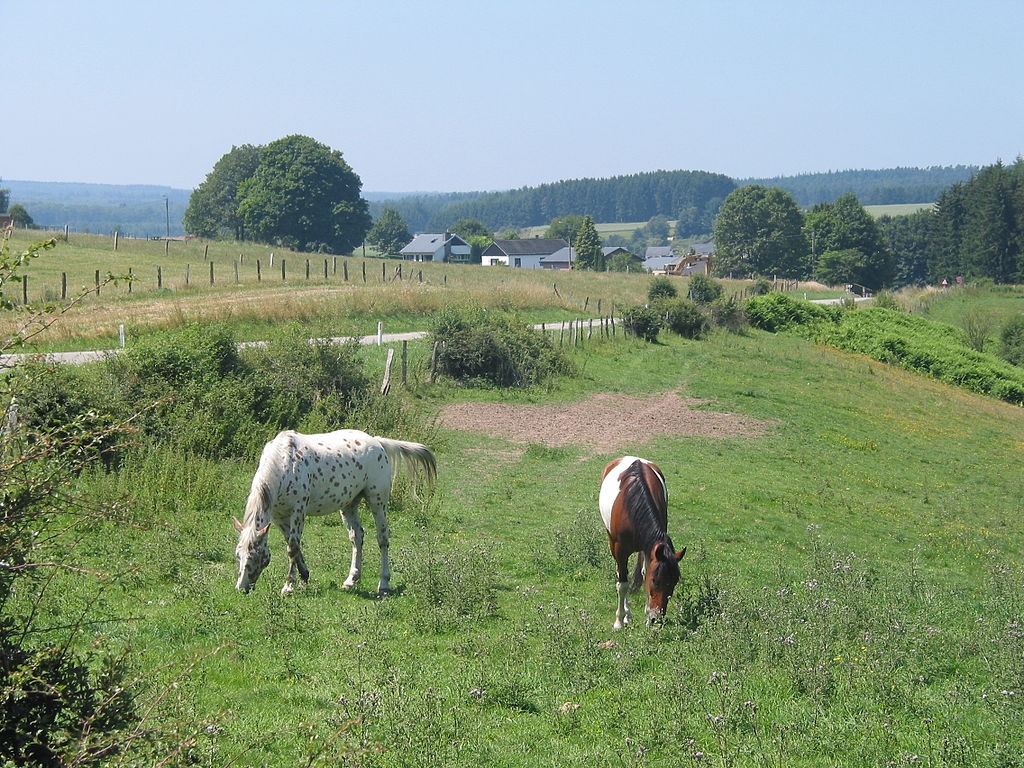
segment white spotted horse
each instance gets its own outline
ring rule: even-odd
[[[663,473],[654,463],[638,457],[626,456],[611,461],[603,470],[599,498],[599,509],[608,534],[611,552],[616,564],[618,601],[613,628],[620,629],[632,618],[626,597],[628,592],[638,589],[642,581],[646,586],[647,594],[646,613],[649,625],[664,616],[669,599],[680,577],[679,562],[687,549],[676,552],[667,532],[667,487]],[[631,583],[628,572],[628,560],[633,553],[639,553]]]
[[[308,583],[309,572],[301,552],[301,538],[306,517],[341,512],[353,548],[350,571],[343,585],[347,590],[360,580],[364,533],[359,516],[359,504],[364,498],[373,513],[381,559],[378,593],[390,593],[389,534],[387,512],[395,470],[398,465],[407,465],[415,483],[422,472],[428,485],[433,485],[436,477],[436,459],[427,447],[419,443],[372,436],[357,430],[339,430],[329,433],[308,435],[284,430],[265,446],[246,502],[243,521],[233,518],[239,537],[236,549],[239,572],[236,589],[249,592],[270,560],[268,534],[271,522],[281,530],[287,542],[289,567],[282,595],[292,591],[297,572],[302,584]]]

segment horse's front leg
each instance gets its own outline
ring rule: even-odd
[[[309,570],[305,563],[301,550],[301,540],[304,523],[304,514],[295,514],[285,534],[287,542],[287,552],[289,560],[289,568],[285,583],[280,594],[285,595],[293,591],[295,578],[297,571],[301,583],[304,587],[309,581]]]
[[[348,576],[343,584],[343,588],[348,589],[354,586],[360,580],[362,561],[362,550],[364,538],[364,531],[361,525],[358,512],[358,500],[350,507],[342,510],[343,520],[348,531],[349,539],[352,545],[352,553],[350,570]]]

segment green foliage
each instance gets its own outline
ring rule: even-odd
[[[154,402],[159,404],[136,422],[148,436],[187,451],[210,457],[251,456],[273,433],[286,428],[298,429],[308,417],[320,423],[340,425],[348,408],[369,385],[354,343],[338,345],[325,340],[309,341],[297,326],[283,332],[265,347],[240,352],[230,332],[223,326],[192,325],[172,333],[146,339],[107,362],[109,383],[123,409],[137,403]]]
[[[412,237],[406,224],[396,209],[389,207],[385,207],[375,221],[366,236],[366,242],[374,247],[381,253],[387,255],[396,254],[411,241]]]
[[[621,314],[621,322],[626,331],[636,337],[651,343],[656,342],[664,321],[656,309],[648,306],[635,305],[622,308]]]
[[[719,299],[724,294],[724,288],[721,283],[706,275],[698,273],[689,278],[688,291],[688,297],[699,304],[709,304]]]
[[[127,680],[128,668],[126,658],[106,656],[98,661],[72,653],[67,646],[49,645],[31,650],[15,642],[8,632],[0,629],[0,648],[4,661],[0,668],[0,757],[6,765],[44,766],[104,766],[123,749],[117,746],[121,734],[136,725],[139,719],[132,690]]]
[[[967,390],[994,397],[1018,405],[1024,405],[1024,371],[992,355],[976,351],[969,346],[966,335],[954,328],[901,312],[877,308],[870,308],[842,314],[841,322],[830,326],[817,325],[813,335],[818,340],[839,348],[861,353],[880,361],[918,372]]]
[[[664,276],[657,276],[652,278],[647,292],[647,298],[649,302],[654,302],[661,299],[674,298],[679,294],[675,284],[672,279]]]
[[[344,159],[341,153],[305,136],[293,135],[275,141],[261,148],[259,164],[251,177],[240,183],[238,189],[238,212],[249,233],[256,241],[281,244],[301,252],[349,253],[363,241],[371,223],[366,201],[360,196],[361,180]]]
[[[958,275],[972,279],[989,278],[1000,284],[1020,282],[1024,273],[1024,158],[1019,158],[1009,167],[1000,163],[980,169],[968,182],[954,185],[943,193],[936,206],[932,231],[929,274],[933,282]]]
[[[193,191],[182,219],[182,224],[186,232],[200,237],[211,238],[227,236],[239,241],[246,240],[245,231],[239,209],[239,188],[242,183],[252,177],[259,165],[260,157],[260,147],[246,144],[232,149],[218,160],[203,182]]]
[[[574,269],[598,271],[604,271],[605,266],[600,237],[597,232],[593,218],[588,215],[583,217],[578,233],[574,241],[569,241],[575,254]]]
[[[744,306],[746,316],[753,327],[774,332],[789,330],[822,322],[833,322],[836,318],[835,312],[825,307],[778,292],[773,292],[764,295],[751,297]]]
[[[816,252],[822,254],[815,269],[815,278],[831,285],[853,283],[876,290],[891,283],[894,272],[893,259],[876,223],[852,193],[841,195],[835,202],[818,204],[806,217],[805,228],[811,232]]]
[[[1017,314],[1010,318],[1003,326],[1000,332],[1000,356],[1008,362],[1018,366],[1024,366],[1024,314]]]
[[[715,273],[725,276],[752,277],[759,275],[775,275],[788,278],[800,278],[807,274],[810,249],[803,231],[803,216],[792,197],[777,187],[769,188],[758,185],[749,185],[735,190],[726,198],[715,220],[714,237],[716,248]]]
[[[499,387],[524,387],[542,383],[555,376],[568,374],[572,369],[568,360],[552,343],[548,336],[511,316],[477,307],[461,308],[448,306],[431,321],[430,333],[439,344],[436,366],[441,373],[467,384],[479,383]]]
[[[696,302],[685,298],[664,298],[651,305],[660,314],[667,329],[685,338],[692,339],[699,339],[706,333],[710,326],[709,317]]]

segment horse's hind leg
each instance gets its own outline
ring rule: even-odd
[[[631,613],[627,600],[630,589],[628,578],[628,563],[629,553],[622,555],[617,544],[613,543],[612,548],[613,556],[616,562],[616,583],[617,605],[613,629],[618,630],[628,623],[631,617]]]
[[[343,588],[348,589],[354,586],[360,580],[362,561],[362,550],[364,538],[364,531],[360,521],[358,509],[359,499],[357,498],[350,506],[342,510],[342,517],[348,531],[349,539],[352,545],[352,553],[350,569],[348,576],[343,584]]]
[[[388,594],[391,590],[390,580],[389,543],[390,534],[388,525],[387,510],[387,502],[385,498],[367,499],[373,511],[377,538],[381,556],[381,568],[378,586],[378,594]]]

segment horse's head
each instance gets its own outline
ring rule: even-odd
[[[645,579],[648,596],[646,612],[649,625],[664,617],[669,600],[680,578],[679,562],[685,554],[687,548],[675,553],[667,542],[659,542],[652,548]]]
[[[252,589],[262,572],[270,561],[270,553],[267,540],[268,536],[269,524],[257,530],[253,524],[247,527],[237,520],[233,519],[234,525],[239,534],[239,539],[236,548],[236,557],[239,568],[239,577],[235,588],[247,593]]]

